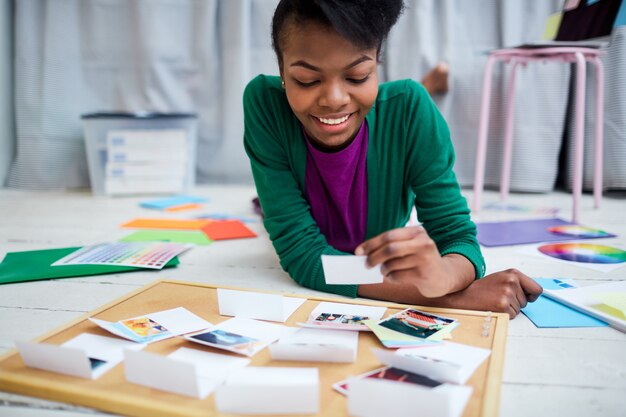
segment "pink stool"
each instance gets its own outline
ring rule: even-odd
[[[603,52],[599,49],[587,47],[546,47],[544,48],[518,48],[495,50],[489,55],[484,74],[478,141],[474,183],[474,191],[473,210],[478,211],[481,207],[481,196],[483,188],[489,117],[492,71],[494,63],[498,60],[512,64],[508,90],[507,110],[505,128],[504,157],[501,175],[500,192],[501,200],[505,200],[509,193],[512,146],[512,131],[514,115],[514,88],[516,68],[520,63],[525,66],[528,62],[539,61],[557,61],[567,63],[576,62],[576,74],[574,168],[574,174],[572,190],[573,198],[572,223],[578,223],[579,215],[579,203],[582,190],[584,138],[584,121],[586,66],[587,60],[596,66],[596,124],[595,135],[594,196],[595,208],[599,207],[602,195],[603,153],[603,91],[604,81],[603,66],[599,56]]]

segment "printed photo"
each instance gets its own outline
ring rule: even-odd
[[[441,382],[434,380],[423,375],[413,373],[392,367],[383,367],[356,377],[359,378],[368,378],[383,379],[391,381],[401,382],[419,385],[432,388],[439,386]],[[333,385],[333,388],[344,395],[348,395],[348,380],[344,380]]]
[[[362,321],[370,319],[366,316],[354,315],[334,314],[330,313],[322,313],[316,317],[312,321],[313,323],[322,325],[325,324],[339,325],[356,326],[366,326]]]
[[[106,361],[100,359],[89,357],[90,365],[92,370],[94,370],[99,367],[107,363]]]
[[[159,335],[168,331],[165,327],[147,317],[140,317],[138,318],[123,320],[120,323],[126,328],[136,335],[143,338]]]
[[[429,337],[441,330],[446,326],[455,322],[455,320],[447,317],[439,316],[413,309],[406,309],[387,318],[378,323],[380,326],[414,337],[424,339]]]
[[[190,336],[190,338],[198,341],[201,343],[247,355],[254,353],[256,347],[262,344],[263,342],[257,339],[217,329],[211,331]]]

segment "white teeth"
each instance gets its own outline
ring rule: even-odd
[[[336,125],[344,122],[348,119],[350,115],[347,115],[343,117],[338,119],[330,119],[318,117],[318,120],[321,122],[325,124],[332,125]]]

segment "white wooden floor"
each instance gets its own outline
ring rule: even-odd
[[[521,315],[510,323],[501,399],[500,416],[507,417],[549,416],[626,416],[626,335],[610,328],[564,329],[537,329],[525,316]],[[316,293],[297,285],[282,271],[261,223],[250,224],[260,238],[223,242],[195,248],[183,255],[177,268],[155,272],[141,272],[0,285],[0,353],[10,350],[15,339],[31,339],[158,278],[167,278],[287,292]],[[144,198],[96,198],[87,192],[57,193],[28,192],[0,189],[0,259],[7,252],[83,245],[117,239],[130,233],[117,225],[136,217],[157,217],[163,214],[140,208],[137,203]],[[514,247],[484,249],[489,272],[514,266],[533,277],[560,277],[576,279],[581,286],[626,278],[626,267],[610,273],[596,272],[518,253]],[[585,194],[582,204],[580,224],[603,229],[619,235],[616,239],[598,239],[593,243],[608,243],[626,248],[626,195],[604,197],[601,209],[593,210],[591,196]],[[171,218],[204,213],[225,213],[254,218],[251,201],[255,194],[254,188],[246,186],[200,187],[193,193],[210,198],[203,211],[168,214]],[[96,411],[0,392],[0,416],[52,417],[93,415]],[[563,209],[561,216],[568,220],[572,195],[564,193],[547,194],[513,194],[508,203],[537,208],[556,207]],[[475,220],[494,220],[530,217],[534,214],[484,210],[474,215]],[[499,201],[495,192],[485,194],[484,204]]]

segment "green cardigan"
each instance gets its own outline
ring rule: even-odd
[[[368,214],[366,232],[368,239],[390,229],[402,227],[407,223],[413,203],[420,220],[442,255],[453,253],[461,254],[471,261],[475,268],[477,278],[484,274],[485,266],[476,238],[476,228],[470,219],[469,210],[453,171],[454,151],[446,123],[422,85],[410,80],[381,83],[375,104],[366,117],[369,131],[367,157]],[[311,215],[309,205],[304,196],[307,149],[301,125],[290,108],[278,77],[259,75],[247,85],[243,98],[245,130],[244,144],[250,163],[262,209],[265,215],[264,224],[285,271],[301,285],[322,291],[356,297],[358,285],[329,285],[325,283],[320,255],[325,254],[346,254],[330,247]]]

